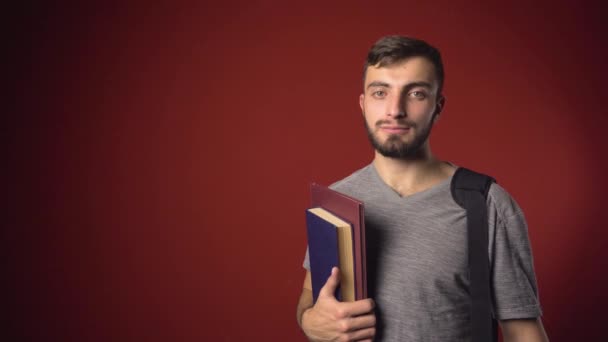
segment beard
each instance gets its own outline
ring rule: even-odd
[[[417,124],[408,120],[396,120],[401,124],[407,125],[411,129],[413,129],[416,134],[411,142],[406,142],[402,140],[402,136],[398,134],[390,134],[383,143],[375,132],[381,127],[380,126],[389,122],[381,119],[375,123],[375,128],[371,129],[364,117],[364,121],[367,132],[368,138],[375,150],[385,157],[401,159],[419,159],[423,157],[425,152],[423,148],[431,132],[434,116],[433,117],[427,126],[420,127],[420,131],[416,132],[418,128]]]

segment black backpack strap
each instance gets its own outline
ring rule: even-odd
[[[486,203],[487,194],[492,184],[495,180],[491,177],[463,168],[458,168],[452,178],[451,187],[452,196],[457,203],[467,211],[467,233],[470,280],[470,291],[472,303],[471,321],[472,325],[472,342],[480,342],[497,341],[497,324],[492,315],[492,288],[490,276],[490,267],[488,249],[489,237],[487,208]]]

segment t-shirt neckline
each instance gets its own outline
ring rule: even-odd
[[[381,187],[384,191],[391,194],[395,197],[403,201],[410,201],[422,197],[430,195],[445,188],[447,186],[449,189],[449,185],[452,179],[453,175],[430,187],[421,191],[408,195],[404,196],[400,194],[388,185],[384,181],[380,176],[372,162],[369,166],[375,180]]]

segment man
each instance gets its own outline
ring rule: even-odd
[[[450,192],[450,180],[457,167],[433,157],[428,140],[433,125],[439,118],[446,101],[442,93],[444,73],[440,52],[422,40],[398,36],[389,36],[381,39],[370,49],[364,69],[364,88],[359,100],[369,138],[375,150],[374,162],[331,186],[336,190],[365,202],[368,257],[368,283],[370,298],[349,303],[338,302],[333,294],[339,282],[339,270],[334,267],[314,306],[312,300],[310,272],[307,272],[297,310],[298,321],[307,337],[312,341],[470,341],[470,308],[465,211],[454,202]],[[504,189],[494,183],[488,192],[489,250],[493,291],[493,313],[498,320],[505,341],[548,341],[539,317],[541,313],[526,224],[521,210]],[[303,264],[309,269],[308,254]]]

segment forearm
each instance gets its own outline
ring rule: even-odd
[[[313,306],[312,296],[312,292],[311,291],[307,289],[303,289],[302,293],[299,299],[297,307],[297,321],[301,328],[302,326],[302,318],[305,311],[309,309]]]
[[[538,319],[522,319],[501,321],[500,323],[504,342],[549,342],[548,338],[541,321],[539,317]]]

